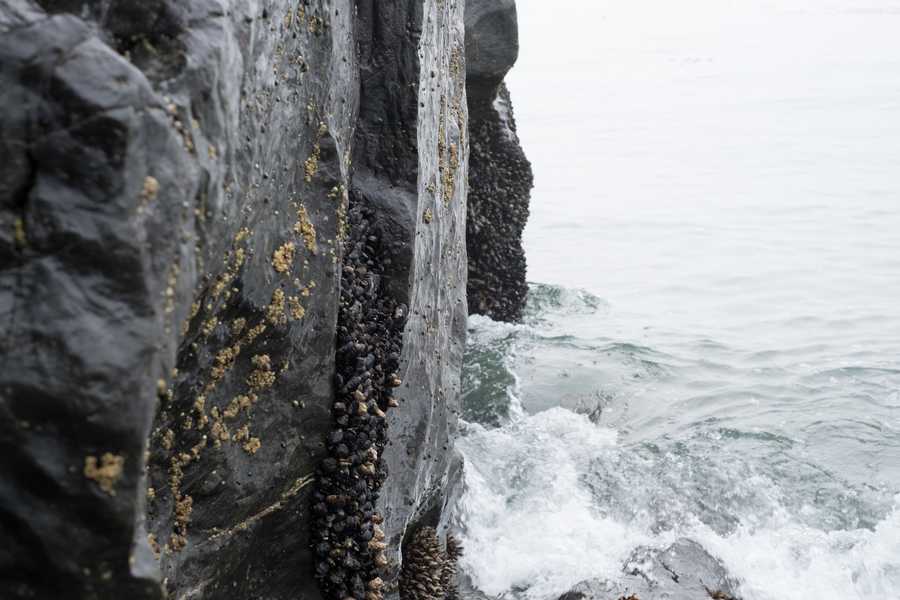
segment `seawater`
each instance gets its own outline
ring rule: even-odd
[[[744,600],[900,598],[900,1],[862,0],[555,2],[519,1],[522,55],[509,80],[523,145],[535,165],[536,183],[526,241],[531,287],[526,319],[516,326],[471,316],[463,385],[464,423],[458,445],[466,460],[464,490],[452,514],[466,547],[462,566],[480,590],[493,597],[553,599],[584,578],[615,578],[638,545],[664,546],[683,535],[696,540],[738,579]]]

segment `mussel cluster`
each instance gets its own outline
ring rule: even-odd
[[[312,548],[315,555],[315,574],[325,599],[381,600],[383,583],[379,575],[387,564],[383,531],[379,526],[382,520],[375,509],[380,487],[388,475],[380,457],[387,440],[386,411],[398,405],[391,392],[401,383],[398,373],[406,307],[392,299],[383,291],[384,255],[377,232],[372,226],[373,214],[365,207],[354,203],[348,212],[349,233],[345,243],[341,280],[341,293],[336,344],[335,377],[335,400],[332,408],[333,424],[326,440],[326,455],[318,467],[316,487],[312,495]]]
[[[488,316],[495,320],[514,322],[521,319],[527,296],[526,263],[522,240],[522,234],[529,215],[529,204],[533,178],[531,166],[519,144],[515,132],[515,123],[507,89],[502,84],[498,95],[507,108],[502,117],[492,102],[480,105],[470,103],[470,147],[467,228],[468,279],[467,292],[469,313]]]

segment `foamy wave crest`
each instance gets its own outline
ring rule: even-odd
[[[743,600],[845,600],[900,597],[900,496],[896,499],[897,505],[874,529],[824,531],[798,522],[786,509],[777,509],[762,521],[755,514],[725,535],[690,515],[662,531],[651,507],[638,507],[627,521],[597,505],[590,478],[597,461],[629,450],[617,444],[617,431],[594,424],[585,416],[557,407],[493,430],[469,423],[464,436],[456,443],[466,458],[464,489],[454,510],[455,526],[460,530],[466,550],[461,565],[481,591],[490,596],[537,600],[554,599],[582,580],[597,578],[616,581],[633,550],[640,546],[665,547],[679,537],[689,537],[699,542],[709,553],[721,560],[731,575],[739,581]],[[654,485],[647,471],[628,475],[639,489]]]
[[[825,531],[797,523],[785,512],[762,527],[753,529],[742,525],[734,534],[723,537],[702,526],[696,527],[695,537],[712,553],[718,556],[742,583],[741,591],[745,600],[780,600],[786,596],[796,600],[845,600],[881,598],[900,598],[900,495],[894,508],[874,529]]]
[[[488,430],[476,425],[468,425],[469,434],[457,441],[457,445],[468,459],[465,468],[465,488],[455,512],[467,548],[461,564],[480,591],[493,596],[511,593],[533,599],[552,597],[564,592],[575,582],[605,572],[615,572],[635,544],[648,537],[627,525],[602,517],[595,511],[590,493],[578,483],[590,458],[616,443],[616,431],[592,424],[587,417],[559,408],[554,408],[499,429]]]

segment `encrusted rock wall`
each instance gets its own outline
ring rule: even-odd
[[[314,472],[327,453],[325,439],[333,428],[335,347],[348,205],[366,206],[383,249],[378,285],[406,310],[399,369],[398,406],[388,413],[388,439],[380,460],[387,473],[377,509],[384,519],[388,583],[395,580],[403,535],[438,519],[452,451],[466,313],[465,199],[467,156],[463,3],[455,0],[350,1],[304,0],[7,0],[0,7],[0,470],[0,598],[162,598],[277,598],[319,597],[309,528]]]
[[[519,143],[509,94],[503,79],[518,57],[518,33],[515,0],[468,0],[466,8],[466,61],[471,155],[470,160],[467,229],[468,267],[468,304],[470,313],[485,315],[497,320],[516,321],[521,318],[527,296],[526,265],[522,235],[529,213],[528,207],[533,180],[531,167]]]

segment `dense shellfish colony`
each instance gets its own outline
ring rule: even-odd
[[[451,534],[446,537],[446,548],[442,549],[435,529],[431,527],[423,527],[415,533],[409,543],[404,546],[403,559],[399,590],[401,600],[455,600],[458,596],[456,581],[457,561],[462,553],[462,546]]]
[[[386,295],[382,286],[384,255],[378,236],[372,225],[372,212],[365,207],[354,204],[348,214],[349,235],[346,240],[341,277],[341,296],[336,344],[335,385],[332,428],[326,439],[326,455],[318,469],[317,486],[312,495],[312,544],[316,559],[316,576],[323,594],[329,599],[377,600],[382,597],[383,582],[379,575],[387,563],[381,517],[375,508],[380,488],[387,475],[380,456],[387,440],[386,411],[398,405],[391,392],[401,383],[398,372],[406,307]]]

